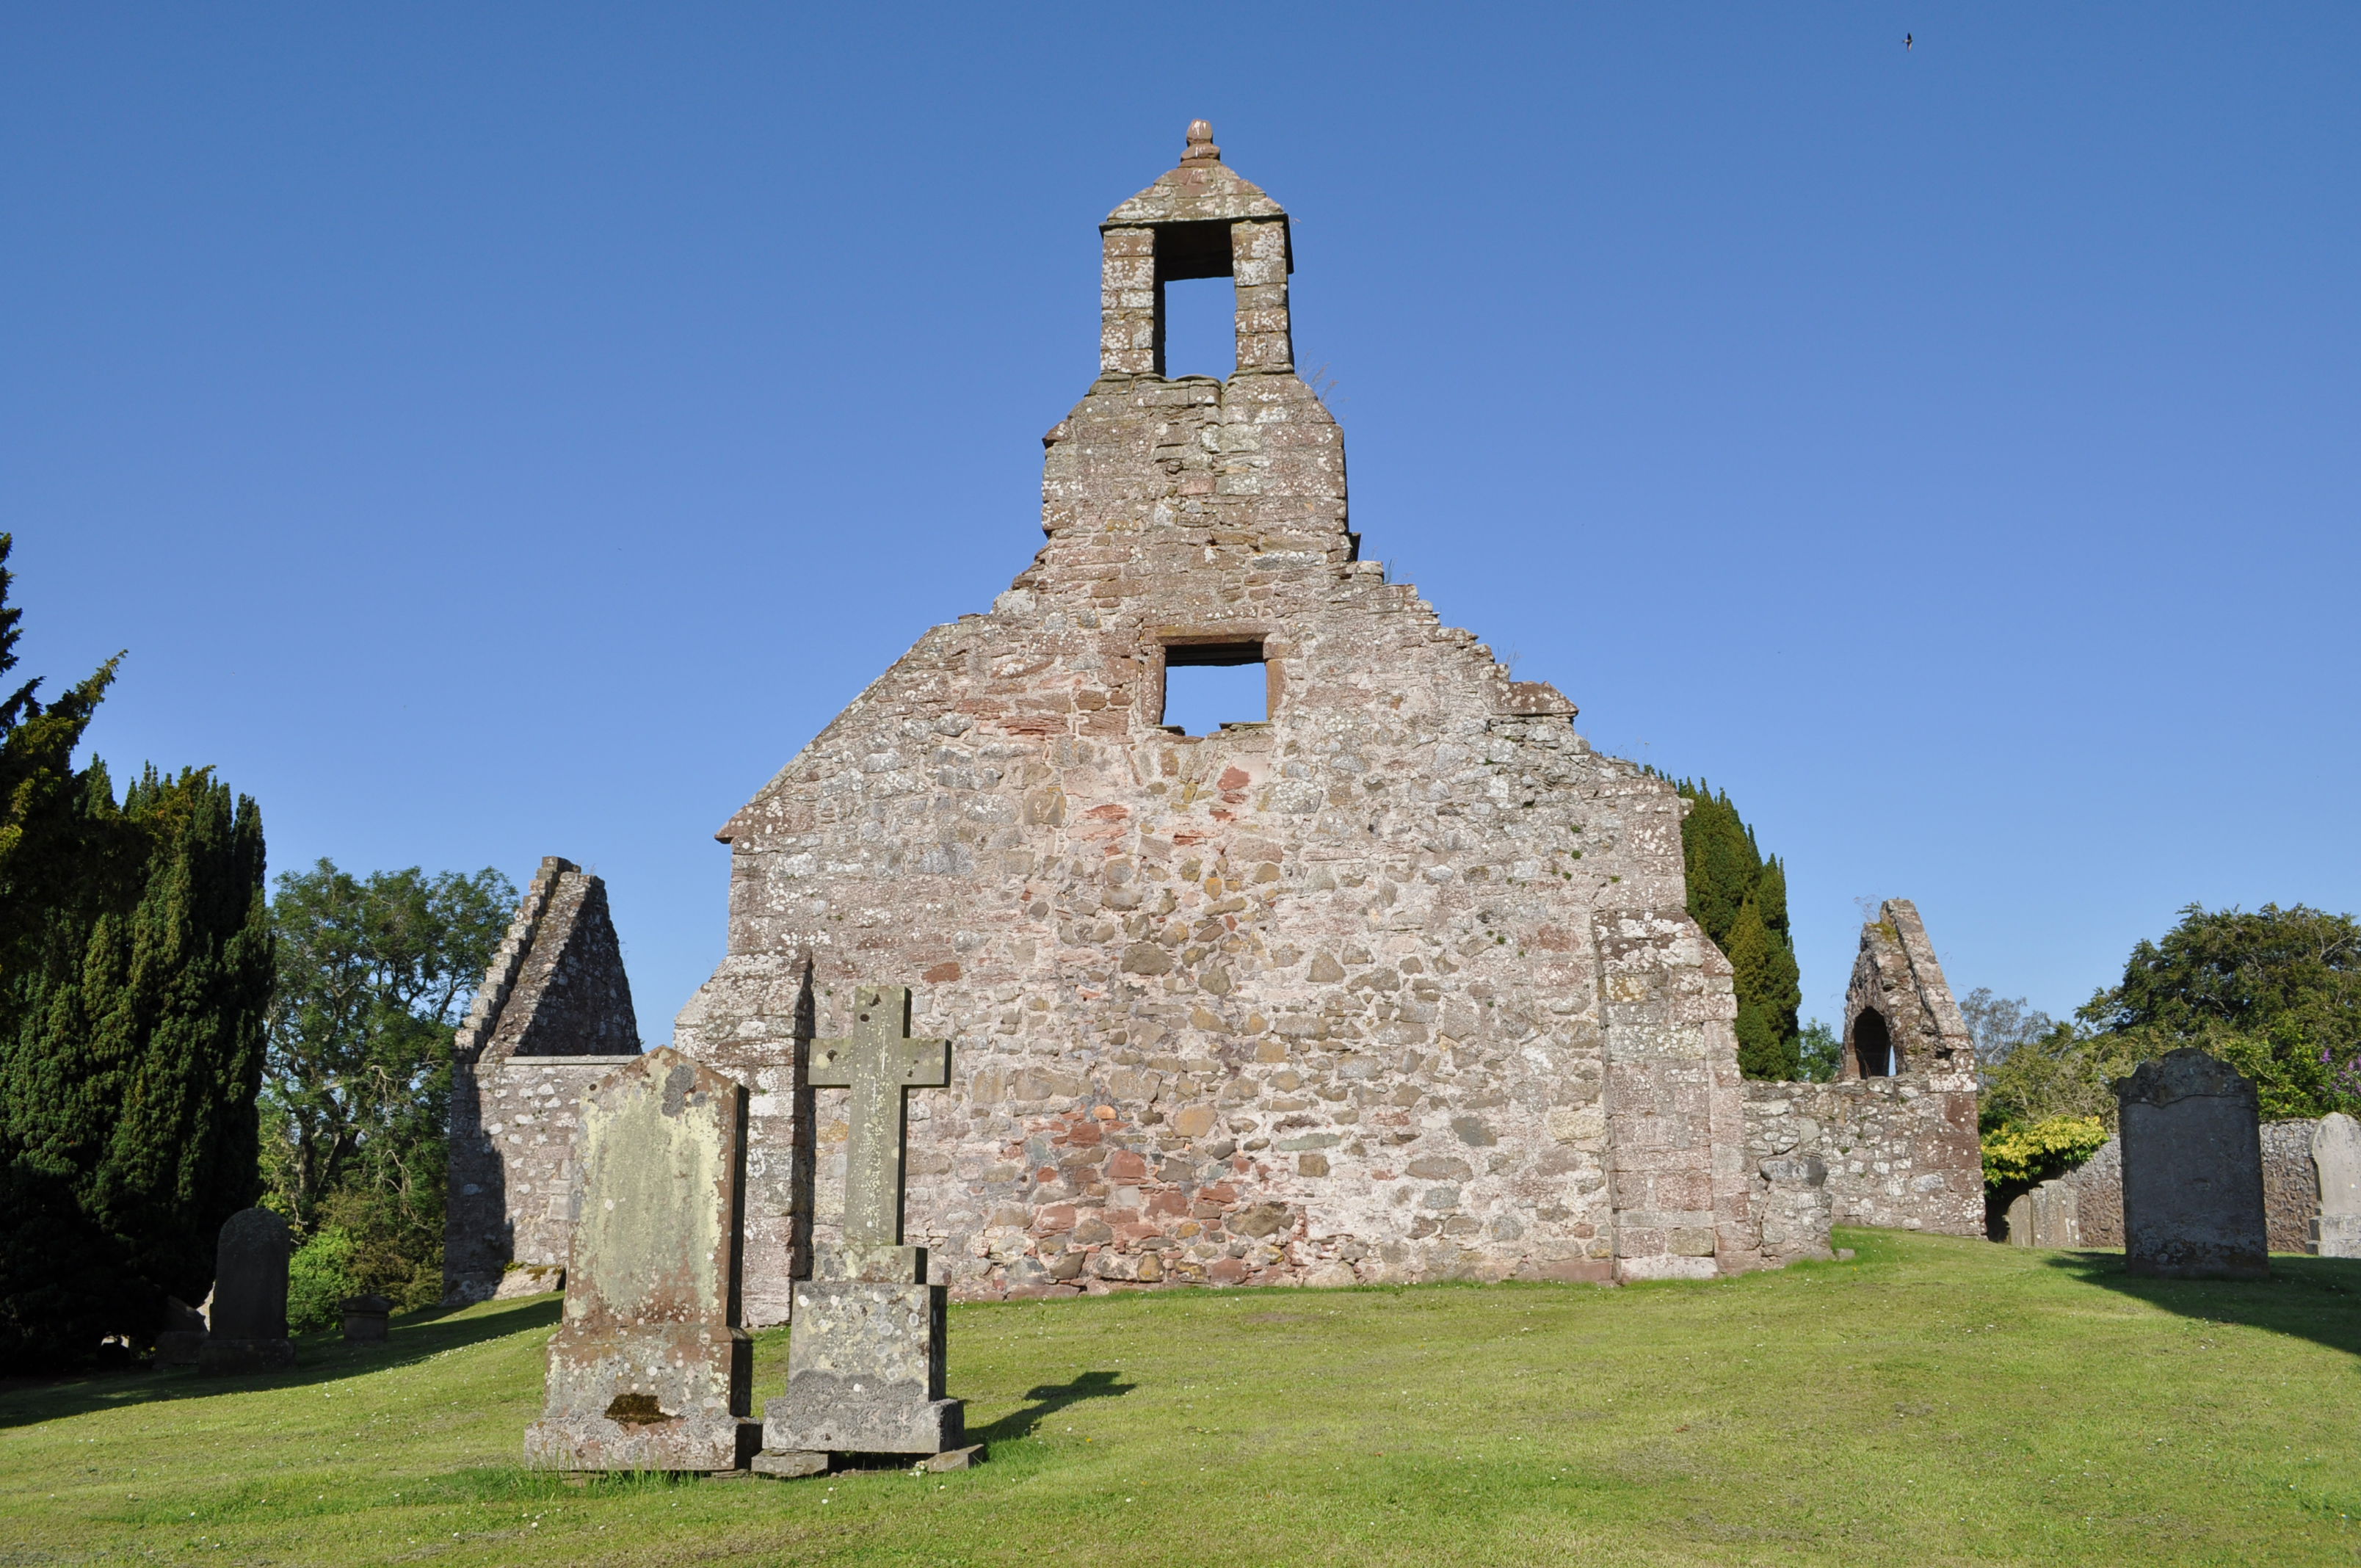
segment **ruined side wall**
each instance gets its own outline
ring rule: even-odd
[[[575,1102],[585,1089],[620,1063],[637,1058],[639,1041],[630,992],[601,881],[559,857],[544,860],[454,1041],[453,1086],[447,1140],[445,1294],[454,1299],[484,1299],[500,1288],[513,1265],[553,1270],[565,1265],[570,1225],[566,1210]],[[555,1277],[535,1277],[534,1283],[548,1288]]]
[[[1750,1081],[1744,1085],[1747,1157],[1751,1164],[1778,1157],[1814,1156],[1825,1161],[1833,1223],[1981,1236],[1987,1234],[1975,1092],[1933,1087],[1923,1074],[1898,1077],[1844,1080],[1828,1083]]]
[[[461,1226],[446,1227],[445,1259],[446,1294],[469,1300],[489,1298],[512,1266],[561,1270],[566,1263],[574,1217],[570,1198],[581,1097],[608,1073],[639,1059],[637,1053],[624,1056],[513,1058],[456,1073],[450,1142],[455,1151],[466,1150],[465,1177],[448,1194],[449,1212],[466,1217]],[[537,1288],[555,1288],[555,1278],[537,1276]]]

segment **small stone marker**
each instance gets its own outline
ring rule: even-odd
[[[209,1335],[204,1315],[175,1297],[167,1297],[164,1328],[158,1333],[154,1365],[157,1368],[194,1366],[199,1364],[203,1346]]]
[[[578,1214],[567,1268],[563,1325],[550,1345],[544,1418],[527,1431],[527,1464],[568,1470],[727,1471],[740,1467],[758,1439],[759,1427],[746,1419],[752,1387],[751,1342],[737,1321],[738,1198],[742,1172],[742,1091],[735,1081],[662,1047],[605,1078],[583,1097],[576,1191]]]
[[[2130,1274],[2180,1277],[2267,1278],[2268,1236],[2257,1091],[2250,1080],[2217,1059],[2191,1047],[2146,1062],[2114,1086],[2119,1100],[2126,1267]]]
[[[2316,1251],[2322,1256],[2361,1257],[2361,1123],[2341,1113],[2333,1113],[2322,1119],[2312,1134],[2312,1147],[2320,1194],[2320,1212],[2316,1225]]]
[[[349,1342],[386,1342],[390,1336],[390,1315],[393,1302],[383,1295],[368,1293],[344,1299],[340,1304],[343,1319],[343,1338]]]
[[[855,1023],[849,1037],[811,1042],[807,1083],[851,1090],[843,1243],[818,1249],[814,1278],[794,1287],[787,1395],[765,1402],[764,1451],[752,1462],[756,1472],[781,1478],[826,1471],[830,1453],[923,1453],[936,1468],[949,1467],[946,1456],[975,1457],[973,1447],[963,1447],[963,1403],[944,1397],[947,1290],[927,1283],[926,1249],[902,1245],[906,1090],[949,1086],[950,1041],[909,1039],[910,996],[906,987],[862,987],[855,992]]]
[[[288,1332],[286,1309],[291,1239],[286,1219],[267,1209],[250,1208],[233,1214],[222,1226],[217,1245],[216,1272],[209,1333],[198,1354],[202,1375],[232,1376],[291,1368],[296,1361]]]

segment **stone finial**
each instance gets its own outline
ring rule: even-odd
[[[1211,123],[1203,118],[1191,121],[1186,133],[1186,147],[1183,157],[1183,163],[1221,162],[1221,149],[1213,143]]]

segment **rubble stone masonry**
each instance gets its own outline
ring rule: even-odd
[[[1104,224],[1102,373],[1046,438],[1042,550],[989,611],[930,630],[731,819],[730,954],[678,1019],[675,1045],[750,1086],[745,1321],[780,1321],[814,1237],[835,1225],[844,1135],[841,1093],[802,1083],[799,1042],[844,1032],[856,984],[911,984],[917,1033],[957,1041],[953,1085],[910,1103],[908,1240],[930,1248],[935,1281],[969,1299],[1165,1283],[1703,1277],[1826,1248],[1790,1223],[1766,1260],[1761,1214],[1770,1179],[1749,1163],[1728,965],[1686,914],[1677,798],[1669,784],[1589,748],[1554,688],[1512,679],[1484,644],[1360,554],[1348,522],[1343,433],[1291,362],[1287,214],[1223,163],[1200,124],[1182,162]],[[1228,275],[1238,284],[1238,369],[1226,380],[1162,375],[1162,295],[1171,279]],[[1162,724],[1168,665],[1257,662],[1267,670],[1268,718],[1190,738]],[[1815,1212],[1807,1161],[1795,1160],[1786,1212]]]
[[[1774,1157],[1816,1156],[1825,1161],[1833,1222],[1973,1236],[1986,1234],[1974,1047],[1914,904],[1894,898],[1865,924],[1847,1000],[1844,1052],[1839,1080],[1826,1083],[1748,1082],[1745,1086],[1748,1160],[1757,1163]]]

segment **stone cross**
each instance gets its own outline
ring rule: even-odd
[[[928,1284],[927,1248],[902,1245],[906,1090],[917,1087],[949,1087],[950,1041],[909,1038],[910,994],[906,987],[864,986],[855,990],[853,1024],[844,1037],[811,1041],[806,1083],[850,1090],[847,1187],[841,1244],[818,1248],[813,1278],[797,1281],[794,1289],[786,1394],[766,1401],[763,1450],[751,1463],[755,1473],[783,1478],[823,1473],[837,1453],[922,1454],[930,1469],[961,1468],[973,1461],[981,1445],[964,1445],[963,1401],[945,1397],[947,1287]]]
[[[950,1041],[909,1038],[910,992],[905,987],[861,987],[855,994],[855,1022],[848,1036],[812,1041],[807,1082],[813,1088],[849,1088],[849,1130],[843,1240],[850,1246],[898,1246],[902,1243],[906,1140],[906,1090],[950,1085]]]

